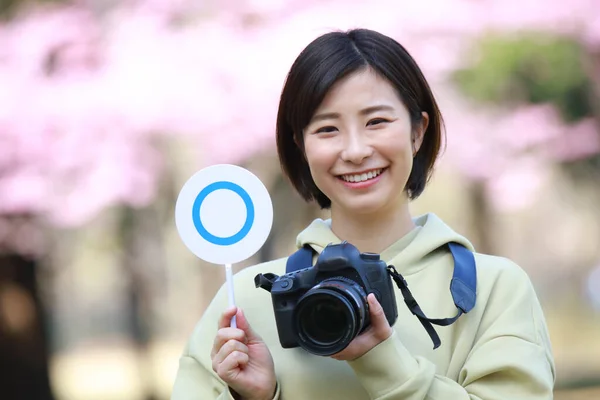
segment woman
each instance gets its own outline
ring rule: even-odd
[[[244,269],[235,276],[235,290],[239,308],[227,308],[226,290],[222,287],[199,322],[181,358],[172,399],[243,399],[248,400],[343,399],[347,400],[378,399],[486,399],[551,399],[555,376],[553,358],[543,313],[529,278],[518,266],[506,259],[475,253],[477,280],[476,307],[449,326],[437,328],[442,345],[435,350],[421,324],[405,306],[401,292],[396,289],[398,317],[392,327],[373,293],[367,297],[372,324],[343,350],[331,356],[317,356],[299,348],[281,348],[270,294],[254,287],[254,277],[260,273],[285,274],[285,258]],[[409,211],[409,201],[422,194],[438,154],[441,141],[441,114],[422,72],[405,49],[394,40],[371,30],[327,33],[313,41],[298,57],[290,71],[282,93],[277,121],[277,146],[282,168],[296,189],[308,201],[315,200],[323,208],[330,208],[331,220],[315,220],[297,236],[298,249],[307,245],[319,254],[328,243],[350,242],[362,252],[381,253],[381,259],[398,270],[405,278],[426,316],[439,319],[457,314],[449,289],[455,263],[446,245],[454,242],[474,252],[472,244],[431,213],[413,219]],[[229,326],[234,315],[238,328]]]

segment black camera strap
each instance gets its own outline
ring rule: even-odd
[[[440,346],[441,340],[432,325],[447,326],[455,322],[463,313],[467,313],[475,306],[476,298],[476,288],[477,282],[476,265],[473,253],[462,245],[453,242],[447,244],[454,261],[454,267],[453,276],[450,285],[450,290],[454,303],[458,310],[457,314],[453,317],[440,319],[431,319],[426,316],[410,291],[404,277],[392,266],[388,266],[388,271],[402,293],[405,303],[413,315],[417,317],[431,338],[435,349]],[[315,252],[310,246],[306,245],[294,253],[288,258],[286,266],[286,273],[292,272],[312,266],[312,259]]]

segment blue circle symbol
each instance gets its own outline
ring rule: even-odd
[[[207,186],[199,193],[194,202],[192,210],[192,215],[194,224],[197,231],[204,239],[211,243],[216,245],[227,246],[237,243],[246,237],[253,225],[255,215],[253,202],[248,193],[241,187],[234,183],[226,181],[218,181]],[[240,230],[232,236],[226,237],[219,237],[208,232],[202,223],[200,216],[200,208],[203,202],[210,193],[222,189],[231,190],[241,197],[246,207],[246,219],[244,224]]]

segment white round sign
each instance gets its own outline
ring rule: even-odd
[[[269,235],[273,220],[273,210],[270,196],[266,188],[260,180],[248,170],[235,165],[221,164],[208,167],[194,174],[184,185],[178,196],[175,209],[176,226],[183,242],[196,256],[208,262],[218,264],[233,264],[251,257],[263,246]]]

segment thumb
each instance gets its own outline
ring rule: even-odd
[[[369,305],[371,321],[372,328],[374,329],[377,334],[382,334],[384,335],[392,330],[388,322],[383,309],[373,293],[370,293],[367,298]]]
[[[250,325],[242,309],[238,309],[236,316],[237,323],[237,327],[245,332],[248,341],[262,341],[262,339],[253,329]]]

